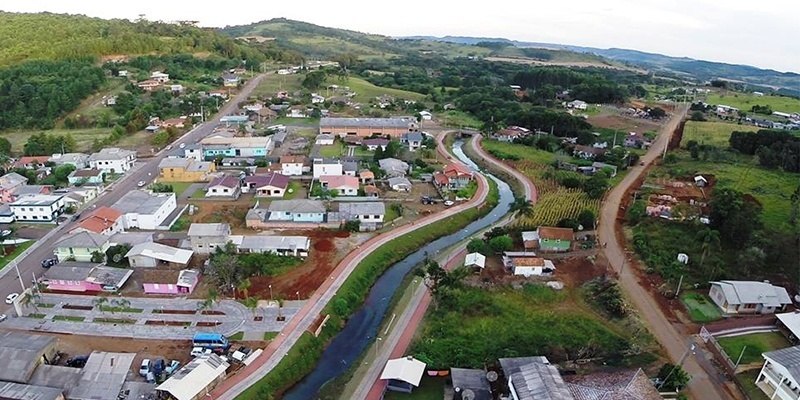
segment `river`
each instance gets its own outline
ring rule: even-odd
[[[286,393],[283,398],[287,400],[306,400],[316,398],[321,386],[348,370],[352,364],[373,341],[379,327],[386,315],[392,297],[406,276],[429,255],[433,255],[494,224],[509,212],[509,206],[514,198],[509,185],[492,175],[487,176],[498,184],[499,201],[497,206],[488,214],[459,231],[431,242],[392,266],[379,278],[371,289],[363,306],[354,313],[346,323],[342,331],[336,335],[324,351],[320,360],[313,371]],[[463,141],[456,141],[453,146],[453,152],[457,158],[475,170],[480,168],[463,153]]]

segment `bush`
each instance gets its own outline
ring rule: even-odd
[[[603,311],[608,315],[614,318],[622,318],[627,314],[626,305],[619,289],[617,282],[603,276],[591,280],[583,285],[585,291],[585,295],[588,302],[598,304]]]

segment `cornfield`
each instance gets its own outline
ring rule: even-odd
[[[551,226],[555,225],[561,220],[567,218],[576,218],[583,210],[588,209],[592,211],[597,215],[600,207],[600,199],[590,199],[581,189],[567,189],[560,186],[558,189],[550,190],[544,193],[540,192],[539,199],[533,210],[533,215],[529,217],[520,217],[515,221],[514,225],[524,228],[533,228],[542,225]]]

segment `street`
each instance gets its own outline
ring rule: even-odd
[[[167,151],[162,151],[154,157],[137,161],[135,167],[115,182],[96,199],[86,206],[90,208],[94,206],[111,206],[126,193],[136,189],[138,181],[152,182],[158,175],[158,165],[167,155]],[[17,259],[20,273],[24,282],[31,282],[33,274],[40,275],[45,271],[40,264],[42,260],[53,257],[54,244],[59,240],[76,225],[76,221],[70,220],[53,229],[56,231],[45,239],[34,244],[35,248],[23,259]],[[265,75],[261,74],[247,82],[238,95],[229,100],[220,110],[216,116],[204,123],[199,125],[172,143],[173,148],[178,148],[181,143],[192,144],[197,142],[211,133],[218,124],[220,118],[234,111],[240,101],[244,101],[257,86]],[[12,262],[4,268],[0,282],[0,296],[4,298],[11,293],[21,293],[20,283]],[[0,312],[10,315],[11,306],[3,304]]]

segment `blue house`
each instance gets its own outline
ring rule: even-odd
[[[272,142],[270,137],[208,137],[200,141],[205,159],[212,159],[218,156],[229,157],[258,158],[267,156],[272,147]]]
[[[309,223],[322,223],[325,219],[326,209],[323,202],[315,200],[275,200],[268,206],[269,215],[267,220],[270,221],[304,222]]]
[[[72,172],[68,177],[68,181],[70,185],[88,184],[91,185],[100,185],[104,183],[104,171],[96,169],[80,169]]]

